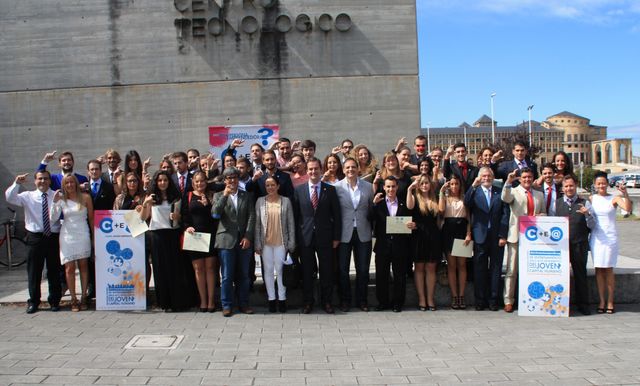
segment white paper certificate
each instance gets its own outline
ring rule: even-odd
[[[453,256],[460,257],[464,257],[471,258],[473,255],[473,241],[469,242],[465,247],[463,239],[454,239],[453,246],[451,254]]]
[[[412,221],[412,216],[386,216],[386,234],[411,234],[412,230],[408,228],[406,224]]]
[[[210,248],[210,244],[211,234],[209,233],[194,232],[193,234],[186,232],[184,234],[183,246],[183,250],[193,251],[200,252],[209,252]]]
[[[123,216],[126,223],[131,233],[134,238],[146,232],[149,228],[146,222],[140,218],[140,213],[135,210],[130,210]]]

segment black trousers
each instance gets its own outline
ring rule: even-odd
[[[61,297],[60,266],[59,245],[59,234],[52,234],[49,236],[45,236],[41,233],[37,233],[27,232],[26,242],[27,248],[27,267],[29,298],[28,303],[36,306],[40,305],[42,273],[45,263],[47,267],[47,277],[49,289],[48,301],[50,305],[55,306],[59,305]]]
[[[300,246],[300,253],[302,270],[304,303],[307,305],[314,305],[315,273],[317,268],[319,275],[321,291],[321,305],[331,304],[332,300],[334,277],[333,266],[334,268],[333,255],[333,249],[331,244],[325,245],[318,245],[314,236],[310,246]]]
[[[474,295],[476,305],[485,306],[489,303],[491,305],[498,305],[501,296],[500,289],[500,281],[502,270],[504,247],[498,247],[499,240],[497,236],[488,234],[483,244],[478,243],[474,244],[474,254],[473,258],[474,270]]]
[[[570,261],[574,277],[574,289],[572,296],[575,304],[579,306],[587,306],[589,302],[588,296],[587,271],[586,267],[588,258],[588,251],[589,249],[588,240],[580,243],[570,243]]]
[[[376,275],[376,295],[379,305],[385,307],[393,306],[402,307],[405,302],[406,290],[407,256],[408,254],[406,248],[401,251],[392,248],[391,254],[383,253],[376,253],[375,257]],[[389,297],[390,277],[390,269],[393,269],[393,278],[392,297],[390,301]]]

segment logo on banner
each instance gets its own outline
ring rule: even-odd
[[[533,226],[531,226],[527,228],[525,232],[525,236],[528,240],[533,241],[537,240],[538,236],[538,231],[537,227]]]
[[[545,237],[550,239],[551,241],[556,242],[560,241],[563,237],[563,231],[558,227],[554,227],[549,230],[551,231],[539,231],[536,226],[530,226],[526,228],[524,233],[525,237],[530,241],[536,241],[540,237]]]
[[[532,281],[527,288],[528,299],[524,299],[522,302],[529,312],[533,312],[539,310],[552,316],[563,315],[569,312],[568,301],[568,296],[563,285],[561,284],[545,285],[539,281]]]
[[[102,220],[99,225],[100,230],[105,233],[110,233],[115,229],[123,229],[127,232],[130,233],[130,231],[128,227],[125,222],[118,222],[114,223],[113,219],[108,217]]]
[[[550,231],[550,236],[549,236],[552,241],[557,242],[561,240],[563,236],[563,231],[558,227],[552,227]]]

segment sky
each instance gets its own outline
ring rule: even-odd
[[[471,124],[483,114],[491,115],[491,93],[495,92],[494,103],[494,117],[499,125],[514,125],[528,120],[527,106],[533,105],[532,119],[538,121],[565,110],[589,118],[592,124],[608,126],[608,138],[633,138],[633,153],[640,156],[640,0],[417,0],[420,91],[422,127],[456,126],[465,121]]]

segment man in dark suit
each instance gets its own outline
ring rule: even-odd
[[[389,176],[384,181],[384,195],[380,193],[376,194],[373,201],[375,205],[373,209],[374,217],[374,234],[376,241],[374,249],[376,270],[376,293],[378,304],[375,311],[381,311],[391,308],[395,312],[401,312],[405,301],[406,285],[407,259],[411,258],[409,252],[411,234],[389,234],[386,227],[387,217],[392,216],[411,216],[411,211],[406,207],[406,203],[397,198],[398,182],[395,177]],[[392,300],[389,299],[390,268],[393,270],[393,281]],[[415,223],[409,222],[406,228],[415,229]]]
[[[307,162],[308,183],[299,185],[294,191],[294,212],[298,228],[297,238],[300,248],[303,277],[304,307],[303,311],[306,315],[312,311],[314,300],[313,292],[315,277],[315,267],[318,266],[321,288],[321,299],[325,312],[330,314],[335,313],[331,304],[333,285],[333,249],[337,248],[340,242],[341,234],[341,211],[338,197],[334,186],[321,182],[322,172],[322,165],[319,159],[312,157]]]
[[[215,238],[215,247],[219,249],[219,257],[222,276],[221,285],[221,299],[223,310],[223,316],[228,317],[233,316],[232,307],[236,294],[238,299],[240,312],[247,314],[253,314],[253,310],[248,306],[249,298],[249,263],[253,256],[252,244],[254,236],[255,218],[254,201],[250,193],[238,189],[238,181],[239,173],[237,169],[232,167],[224,170],[223,177],[226,185],[224,191],[216,193],[213,198],[212,215],[214,219],[220,219]]]
[[[546,207],[546,212],[548,216],[556,216],[556,201],[563,195],[562,190],[562,183],[556,183],[554,179],[556,172],[556,166],[552,163],[545,163],[542,167],[540,176],[534,185],[534,189],[541,191],[544,195],[544,200]]]
[[[590,212],[591,208],[590,202],[579,197],[576,192],[577,180],[576,176],[572,175],[568,175],[563,178],[563,190],[564,196],[556,199],[556,216],[564,216],[569,218],[569,227],[570,241],[569,245],[570,257],[570,261],[574,276],[574,289],[571,293],[579,312],[587,316],[591,313],[588,307],[588,290],[587,271],[586,267],[588,258],[589,244],[588,240],[590,231],[595,225],[595,219]]]
[[[529,168],[533,173],[534,180],[538,178],[538,172],[537,165],[527,157],[528,153],[526,144],[521,141],[516,141],[513,148],[512,152],[514,159],[509,161],[504,161],[498,165],[496,178],[501,179],[506,182],[508,175],[513,171],[517,169],[520,170],[524,168]],[[514,188],[519,185],[519,181],[515,179],[513,186]]]
[[[262,161],[265,168],[264,173],[257,180],[257,190],[256,199],[267,195],[265,184],[266,179],[270,176],[275,176],[279,183],[279,189],[278,191],[279,195],[292,199],[294,191],[293,185],[289,174],[277,169],[277,158],[275,152],[271,150],[266,150],[262,156]]]
[[[87,173],[89,177],[89,192],[92,198],[93,208],[94,210],[109,210],[113,209],[113,205],[116,197],[113,185],[108,180],[103,178],[102,167],[101,163],[97,160],[93,159],[87,163]],[[88,269],[89,273],[88,284],[88,291],[87,300],[95,298],[95,254],[92,252],[92,257],[88,259]]]
[[[176,152],[171,155],[171,160],[175,169],[176,173],[171,176],[174,183],[181,193],[182,198],[183,202],[188,196],[188,192],[192,191],[193,189],[191,180],[192,176],[188,169],[188,158],[186,153],[182,152]]]
[[[464,204],[471,216],[471,224],[474,242],[474,293],[476,308],[479,312],[488,306],[493,311],[498,311],[499,294],[499,283],[502,272],[504,249],[507,241],[510,211],[509,206],[501,200],[501,189],[492,185],[494,178],[493,171],[488,167],[483,167],[478,170],[478,175],[466,193],[464,199]]]
[[[102,179],[114,184],[121,160],[119,153],[115,149],[109,148],[102,157],[98,158],[103,160],[101,161],[107,165],[107,170],[102,173]]]
[[[456,175],[464,184],[465,193],[470,188],[478,174],[478,168],[472,165],[470,165],[467,159],[467,151],[465,143],[457,143],[449,147],[445,156],[443,163],[443,175],[448,181],[452,175]],[[452,162],[451,158],[454,154],[456,159]]]

